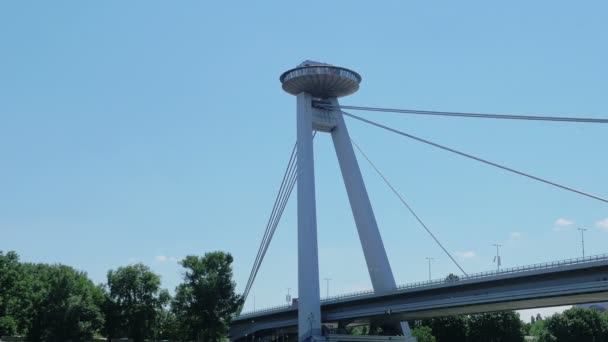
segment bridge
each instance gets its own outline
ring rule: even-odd
[[[457,278],[436,280],[402,285],[395,290],[384,294],[374,294],[372,290],[327,298],[321,301],[322,321],[332,326],[345,327],[349,325],[376,323],[385,326],[396,326],[400,322],[454,315],[555,306],[604,301],[608,301],[608,254],[589,257],[558,261],[474,274]],[[230,332],[230,339],[234,341],[245,340],[253,335],[258,338],[271,337],[295,336],[297,329],[297,304],[293,304],[240,314],[233,322]]]
[[[268,341],[296,340],[301,341],[346,341],[358,339],[328,333],[329,326],[339,329],[349,325],[367,323],[380,326],[394,335],[403,335],[400,340],[415,341],[411,335],[408,321],[448,315],[531,308],[591,302],[608,300],[608,255],[586,257],[581,258],[500,270],[500,257],[497,252],[497,271],[469,275],[440,240],[355,141],[350,137],[345,121],[346,116],[386,131],[483,164],[594,200],[608,203],[606,198],[452,148],[350,113],[345,110],[388,112],[409,115],[425,115],[507,120],[524,120],[607,124],[608,119],[569,117],[507,115],[382,108],[340,105],[337,98],[357,92],[362,78],[358,73],[348,69],[318,62],[305,61],[297,67],[282,74],[280,79],[284,91],[296,97],[297,141],[293,149],[243,295],[246,301],[293,189],[297,183],[298,275],[298,304],[248,313],[240,313],[234,320],[230,330],[230,339],[234,341],[246,339],[250,336],[264,337]],[[317,234],[313,139],[317,133],[326,133],[331,135],[373,289],[367,292],[320,299]],[[384,247],[355,153],[355,149],[372,167],[407,210],[458,269],[460,275],[440,280],[397,286]],[[369,340],[382,341],[383,337],[365,337]]]

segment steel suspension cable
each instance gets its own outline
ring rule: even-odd
[[[504,114],[473,113],[457,112],[433,111],[410,109],[400,109],[358,106],[347,106],[343,105],[337,106],[333,106],[322,103],[316,103],[315,105],[324,109],[337,110],[344,109],[364,111],[386,112],[408,114],[439,116],[464,117],[474,118],[495,119],[542,121],[569,122],[584,123],[600,123],[604,124],[608,123],[608,119],[598,118],[569,117],[547,116],[512,115]]]
[[[297,179],[297,172],[294,172],[292,177],[289,182],[287,188],[287,196],[285,201],[281,205],[278,215],[279,219],[275,220],[271,229],[270,236],[266,245],[265,243],[260,261],[253,274],[253,280],[256,277],[260,267],[261,267],[261,263],[263,259],[270,244],[270,240],[271,240],[278,225],[281,217],[286,206],[290,195],[291,194]],[[248,289],[247,293],[248,295],[249,291]],[[254,284],[252,283],[251,287]]]
[[[297,141],[291,151],[290,158],[282,179],[268,222],[255,260],[243,295],[245,300],[246,299],[255,277],[254,274],[256,269],[259,268],[258,264],[262,262],[260,259],[264,249],[264,246],[267,242],[271,228],[275,219],[277,211],[280,207],[284,197],[286,183],[290,175],[294,169],[295,159],[296,157]]]
[[[468,275],[461,266],[438,239],[432,232],[428,227],[416,213],[411,206],[407,203],[403,197],[394,187],[390,182],[378,168],[370,159],[367,155],[357,143],[351,137],[351,141],[357,149],[372,167],[378,175],[382,178],[385,183],[398,198],[401,202],[418,222],[426,231],[452,261],[460,270],[465,276],[469,276]]]
[[[274,216],[271,214],[270,226],[267,226],[267,230],[265,233],[265,239],[263,239],[258,252],[259,258],[257,258],[250,274],[250,278],[243,294],[244,301],[246,300],[266,253],[283,213],[292,192],[297,179],[297,142],[296,142],[286,171],[283,178],[282,187],[284,183],[285,185],[282,197],[278,195],[275,201],[276,213]],[[313,133],[313,140],[316,135],[316,130]]]
[[[355,119],[392,132],[409,138],[435,147],[485,164],[529,178],[559,188],[607,203],[608,203],[608,199],[588,193],[563,185],[539,177],[499,164],[490,161],[443,145],[438,144],[392,128],[343,111],[340,111],[345,115]]]

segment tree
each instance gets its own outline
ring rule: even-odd
[[[221,252],[206,253],[204,257],[188,256],[180,263],[186,270],[182,283],[177,287],[172,306],[173,311],[180,325],[181,338],[186,340],[207,341],[218,341],[225,337],[232,316],[243,303],[243,298],[235,293],[235,283],[232,279],[232,265],[233,259],[230,254]]]
[[[22,273],[18,255],[14,252],[10,251],[5,254],[0,250],[0,336],[5,335],[15,335],[18,331],[18,320],[22,313],[20,299],[23,293],[22,288]]]
[[[468,320],[469,342],[518,342],[523,341],[522,324],[518,313],[509,311],[503,312],[489,313],[470,315]]]
[[[159,313],[154,331],[154,336],[156,340],[179,340],[179,336],[178,323],[175,314],[170,310],[164,307]]]
[[[529,334],[538,338],[546,331],[545,322],[544,320],[536,320],[530,327]]]
[[[157,328],[157,321],[164,306],[171,300],[167,291],[160,288],[160,276],[152,272],[149,267],[140,263],[108,271],[107,277],[107,292],[103,306],[107,321],[105,327],[105,331],[109,338],[128,336],[137,342],[142,341],[147,338],[152,338]]]
[[[27,337],[28,341],[45,341],[49,342],[70,341],[81,341],[91,339],[103,324],[103,316],[100,309],[100,305],[103,299],[103,295],[100,289],[94,285],[84,272],[78,271],[68,266],[60,265],[34,264],[22,264],[27,283],[29,288],[27,301],[29,304]]]
[[[348,333],[351,335],[369,335],[369,327],[367,326],[356,326],[352,328],[351,329]]]
[[[544,320],[546,329],[541,335],[540,342],[551,342],[555,341],[564,342],[599,342],[608,340],[608,324],[602,319],[602,315],[597,310],[593,309],[572,308],[565,311],[561,314],[556,314]]]
[[[436,338],[433,336],[431,327],[425,326],[420,326],[422,327],[415,328],[411,330],[412,336],[416,338],[417,342],[436,342]]]
[[[0,316],[0,336],[12,336],[17,334],[18,324],[17,325],[17,321],[14,316],[8,315],[4,315],[6,316]]]
[[[423,325],[431,327],[434,336],[438,342],[465,341],[467,334],[467,316],[461,316],[450,316],[435,318],[423,322]]]
[[[451,273],[444,279],[449,282],[454,282],[459,280],[460,278],[460,277],[452,273]]]

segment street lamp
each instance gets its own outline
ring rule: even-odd
[[[500,269],[501,263],[501,258],[499,254],[499,247],[503,246],[500,244],[494,244],[492,245],[496,247],[496,255],[494,258],[494,262],[497,263],[497,271],[501,270]]]
[[[435,259],[431,257],[426,257],[426,258],[428,261],[428,266],[429,282],[432,278],[431,277],[431,261]]]
[[[329,296],[329,282],[333,279],[329,278],[324,278],[324,279],[326,282],[326,298],[330,297]]]
[[[289,304],[293,301],[292,300],[290,293],[291,288],[287,288],[287,294],[285,298],[286,298],[286,303]]]
[[[585,256],[584,237],[584,232],[588,229],[584,228],[577,228],[581,233],[581,239],[582,249],[582,253],[583,259]]]

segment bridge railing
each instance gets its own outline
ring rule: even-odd
[[[608,261],[608,254],[597,255],[547,262],[508,268],[492,271],[488,271],[471,274],[467,276],[456,276],[453,278],[446,278],[410,283],[397,286],[397,291],[415,288],[425,287],[435,285],[442,285],[448,283],[456,283],[460,281],[472,280],[509,274],[514,274],[534,270],[548,269],[597,261]],[[322,298],[321,303],[327,303],[341,301],[345,299],[365,296],[374,294],[373,290],[365,290],[361,291],[343,294]],[[242,318],[259,314],[287,309],[297,305],[287,305],[276,306],[259,310],[251,311],[241,314],[237,317]]]
[[[604,260],[608,260],[608,254],[602,254],[600,255],[596,255],[585,257],[581,257],[549,262],[539,263],[529,265],[519,266],[493,271],[488,271],[471,274],[467,276],[460,277],[459,280],[463,280],[483,278],[488,277],[507,274],[518,273],[533,270],[549,269],[559,267]]]
[[[608,261],[608,254],[603,254],[586,257],[582,257],[534,264],[514,267],[501,269],[502,270],[487,271],[471,274],[467,276],[456,276],[453,278],[438,279],[405,284],[397,286],[397,290],[407,289],[455,282],[468,280],[472,280],[509,274],[519,273],[534,270],[549,269],[559,267],[604,260],[604,261]]]

